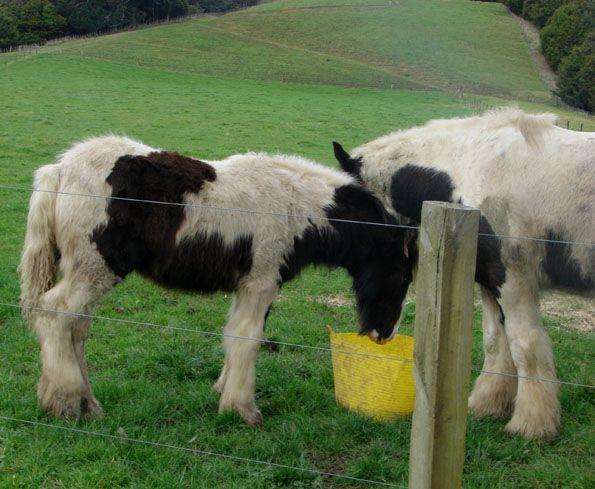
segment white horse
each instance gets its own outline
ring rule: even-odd
[[[214,388],[221,393],[219,411],[236,410],[248,424],[258,424],[263,420],[254,400],[256,358],[267,312],[281,285],[296,276],[305,265],[314,264],[343,267],[352,275],[362,331],[380,343],[390,338],[401,311],[407,287],[402,278],[410,279],[414,264],[407,251],[407,231],[383,225],[395,222],[379,201],[350,175],[295,157],[249,153],[209,163],[154,149],[127,138],[105,137],[80,142],[60,157],[57,163],[40,168],[35,175],[35,191],[31,199],[25,242],[20,268],[22,307],[41,343],[42,372],[37,394],[42,407],[57,416],[75,417],[102,413],[91,389],[83,350],[91,320],[76,314],[91,314],[95,302],[134,270],[163,285],[204,293],[220,290],[234,291],[234,301],[224,333],[225,365]],[[360,225],[345,221],[367,221],[378,225]],[[247,209],[246,213],[221,209]]]
[[[495,299],[499,294],[490,294],[483,288],[484,370],[498,372],[505,375],[480,374],[469,400],[469,408],[478,415],[508,416],[513,411],[505,430],[531,438],[552,438],[559,432],[560,408],[552,348],[540,318],[538,291],[540,287],[563,287],[593,296],[595,276],[595,133],[569,131],[555,126],[555,117],[549,114],[530,115],[516,109],[490,111],[481,117],[432,121],[424,126],[392,133],[356,148],[349,155],[335,142],[335,153],[343,168],[361,181],[393,212],[407,219],[419,221],[422,200],[458,201],[480,209],[483,216],[480,232],[505,236],[501,241],[501,255],[505,270],[505,281],[500,288],[503,316]],[[490,242],[498,242],[495,238],[481,237],[478,250],[478,269],[482,258],[490,254]],[[546,379],[552,382],[529,379],[525,377]]]

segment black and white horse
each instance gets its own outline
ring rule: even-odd
[[[260,424],[262,417],[254,402],[255,362],[267,312],[280,287],[311,263],[345,268],[352,276],[362,331],[381,344],[392,336],[412,274],[415,251],[406,231],[391,227],[352,224],[344,221],[364,221],[382,225],[396,222],[377,199],[351,176],[296,157],[250,153],[208,163],[174,153],[157,150],[127,138],[109,136],[78,143],[60,157],[57,163],[42,167],[35,173],[35,191],[31,199],[25,243],[20,267],[22,307],[41,344],[42,375],[37,390],[41,406],[56,416],[75,417],[102,413],[89,384],[84,349],[91,320],[76,313],[91,314],[95,303],[134,270],[162,285],[199,292],[233,291],[234,298],[224,338],[225,363],[215,388],[221,394],[219,411],[236,410],[248,424]],[[258,213],[223,211],[219,209],[252,209]],[[113,198],[91,198],[84,194]]]
[[[540,287],[562,287],[593,295],[595,276],[595,134],[571,131],[555,127],[553,115],[528,115],[517,109],[491,111],[480,117],[432,121],[424,126],[396,132],[362,145],[348,154],[335,142],[335,154],[342,167],[366,186],[401,220],[419,222],[422,200],[433,200],[460,202],[480,209],[483,215],[480,225],[480,233],[517,237],[519,239],[480,237],[478,245],[477,279],[483,287],[484,370],[498,372],[505,375],[480,374],[469,400],[470,409],[478,415],[513,416],[505,429],[529,438],[551,438],[557,434],[561,420],[552,347],[541,323],[538,292]],[[503,284],[494,292],[484,286],[480,277],[501,277]],[[502,275],[490,263],[497,264],[500,245],[503,268]],[[553,382],[531,380],[523,377],[543,378]],[[566,241],[582,243],[572,246]]]

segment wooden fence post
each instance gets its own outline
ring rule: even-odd
[[[424,202],[423,207],[420,234],[418,239],[420,256],[416,288],[415,353],[414,370],[416,389],[415,407],[412,421],[409,478],[409,489],[452,489],[461,488],[464,462],[467,413],[467,399],[470,379],[473,311],[473,296],[479,217],[479,211],[462,205],[439,202]]]

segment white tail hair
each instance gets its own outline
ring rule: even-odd
[[[54,230],[54,223],[56,194],[51,191],[58,191],[60,179],[60,164],[50,164],[42,167],[35,172],[34,187],[37,191],[33,191],[30,201],[27,226],[24,246],[19,267],[21,294],[20,301],[23,315],[28,318],[31,313],[31,308],[38,307],[40,297],[46,292],[53,287],[56,273],[57,256],[58,252]]]

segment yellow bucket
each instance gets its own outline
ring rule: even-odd
[[[361,336],[355,333],[336,333],[329,327],[336,401],[351,410],[366,414],[378,420],[387,420],[402,415],[410,415],[413,411],[415,393],[413,371],[413,361],[414,341],[412,337],[397,335],[385,345],[378,345],[366,336]]]

